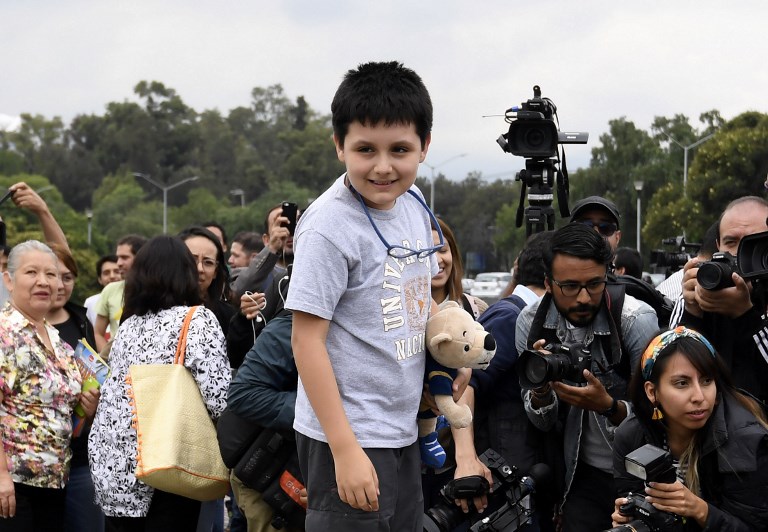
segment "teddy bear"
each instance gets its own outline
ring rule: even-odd
[[[472,420],[472,413],[467,405],[457,405],[453,399],[452,383],[458,372],[458,368],[486,369],[497,348],[495,341],[472,316],[457,303],[450,301],[438,312],[427,321],[425,343],[428,351],[426,359],[425,380],[439,410],[451,427],[462,428],[469,426]],[[442,467],[445,461],[445,452],[437,441],[436,414],[422,401],[418,416],[418,432],[422,461],[432,468]]]

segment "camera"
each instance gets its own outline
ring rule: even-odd
[[[612,528],[604,532],[621,532],[625,531],[648,532],[655,532],[668,531],[675,532],[684,530],[684,520],[680,516],[656,509],[652,504],[645,501],[645,495],[630,492],[626,497],[628,501],[620,507],[619,511],[622,515],[633,518],[631,522]],[[625,456],[625,466],[627,472],[647,482],[674,483],[676,479],[676,472],[670,453],[650,444],[646,444]]]
[[[697,280],[700,286],[708,290],[719,290],[733,286],[732,273],[737,273],[746,280],[759,280],[768,279],[768,231],[745,236],[740,241],[736,257],[727,252],[720,252],[714,253],[711,260],[704,263],[700,266],[697,275]]]
[[[682,268],[691,257],[696,255],[701,247],[701,243],[694,243],[686,242],[684,236],[678,236],[676,237],[666,238],[662,240],[662,245],[669,246],[667,250],[662,249],[652,250],[650,254],[650,263],[657,271],[663,269],[667,277]]]
[[[586,382],[583,373],[583,369],[590,369],[591,363],[591,355],[589,350],[577,344],[570,345],[551,343],[544,346],[544,350],[550,351],[551,355],[546,355],[534,350],[525,350],[520,356],[517,362],[517,369],[521,388],[526,389],[538,388],[550,381],[567,381],[571,383],[578,384]]]
[[[469,531],[503,531],[514,532],[527,523],[533,511],[529,495],[543,492],[550,482],[551,472],[546,464],[537,464],[532,467],[529,476],[522,476],[516,467],[509,465],[494,449],[488,449],[478,457],[491,471],[493,479],[493,491],[489,492],[489,486],[484,477],[476,476],[454,479],[440,490],[443,500],[425,512],[423,523],[424,532],[447,532],[468,521],[472,523]],[[473,508],[467,515],[455,503],[456,498],[470,499],[488,494],[490,514],[479,514]]]
[[[732,273],[739,272],[737,260],[733,255],[727,252],[715,252],[710,260],[700,265],[697,274],[698,285],[705,289],[712,291],[734,286],[732,278]]]
[[[557,110],[553,101],[548,98],[541,98],[541,88],[537,85],[533,87],[534,97],[519,105],[508,109],[505,115],[510,123],[509,131],[498,138],[497,142],[504,151],[520,157],[535,159],[544,159],[556,157],[558,144],[586,144],[588,140],[588,133],[582,132],[560,132],[554,120]],[[515,113],[515,120],[511,118],[510,113]]]
[[[497,138],[497,142],[503,151],[526,159],[525,168],[516,174],[516,180],[523,182],[520,201],[516,217],[516,226],[521,227],[525,218],[527,236],[534,232],[554,229],[554,211],[551,206],[553,198],[552,187],[557,182],[558,203],[562,217],[569,217],[568,200],[568,178],[564,155],[561,172],[558,168],[559,163],[558,144],[587,144],[589,133],[581,132],[561,132],[556,124],[557,108],[550,98],[542,98],[540,87],[536,84],[533,88],[534,97],[518,106],[513,106],[505,112],[505,119],[510,125],[508,131]],[[530,207],[523,208],[527,188],[531,189],[529,197]]]
[[[737,253],[737,260],[739,267],[741,276],[746,280],[755,280],[768,279],[768,231],[745,236],[741,239]]]

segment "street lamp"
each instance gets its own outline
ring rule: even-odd
[[[634,187],[637,193],[637,212],[636,221],[637,225],[636,230],[637,230],[636,239],[636,245],[638,253],[642,252],[641,251],[640,241],[641,237],[641,193],[644,185],[643,181],[638,180],[634,182]]]
[[[240,196],[241,209],[245,207],[244,189],[238,188],[237,189],[233,189],[229,191],[230,194],[234,196]]]
[[[710,134],[687,146],[684,146],[670,135],[665,132],[663,132],[669,140],[673,142],[683,149],[684,153],[684,174],[683,178],[684,192],[684,196],[686,192],[688,171],[688,151],[693,148],[697,146],[710,139],[715,133]]]
[[[421,164],[423,164],[431,169],[430,194],[430,210],[434,211],[435,184],[435,170],[448,163],[456,159],[467,156],[466,152],[461,154],[456,155],[434,166],[429,164],[425,162]]]
[[[93,212],[91,208],[87,208],[85,212],[87,219],[87,242],[89,247],[91,246],[92,238],[92,226]]]
[[[167,196],[168,190],[170,190],[188,182],[194,181],[198,179],[198,176],[191,176],[171,185],[164,185],[150,178],[149,174],[138,173],[140,172],[135,172],[132,174],[136,177],[141,177],[150,183],[163,191],[163,234],[167,234]]]

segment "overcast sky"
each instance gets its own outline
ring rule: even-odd
[[[435,110],[433,139],[427,161],[450,178],[461,179],[470,171],[479,171],[489,178],[512,177],[523,161],[502,152],[494,140],[508,128],[500,114],[530,97],[535,83],[556,103],[562,130],[590,132],[589,145],[568,147],[569,169],[588,165],[591,150],[611,119],[625,116],[639,127],[648,130],[654,116],[685,113],[697,128],[699,113],[717,108],[727,120],[746,110],[768,111],[767,8],[766,0],[630,1],[411,0],[379,1],[292,0],[208,2],[185,0],[112,2],[29,0],[22,2],[0,0],[0,128],[23,112],[62,117],[67,124],[79,113],[104,113],[107,102],[133,99],[132,88],[141,80],[157,80],[175,89],[185,102],[197,110],[216,108],[223,112],[250,104],[250,89],[280,83],[291,100],[303,95],[314,109],[329,113],[332,96],[345,71],[364,61],[397,59],[419,72],[431,93]]]

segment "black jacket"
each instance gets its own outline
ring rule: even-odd
[[[707,425],[703,428],[706,432],[699,461],[699,474],[702,498],[709,504],[709,511],[705,531],[730,532],[768,531],[768,434],[768,430],[758,423],[754,416],[733,398],[726,395],[718,395],[720,401]],[[617,429],[614,440],[614,474],[618,496],[625,496],[629,491],[643,493],[643,481],[627,473],[624,464],[624,456],[647,443],[662,447],[659,437],[653,434],[632,414]],[[702,530],[691,519],[686,530]]]
[[[80,338],[85,338],[91,347],[96,348],[96,345],[94,335],[94,330],[92,325],[86,314],[87,311],[85,307],[76,304],[70,301],[64,304],[64,308],[75,322],[80,331]],[[78,344],[75,341],[73,348]]]

